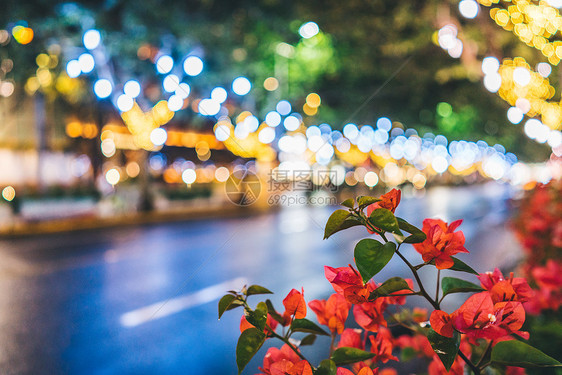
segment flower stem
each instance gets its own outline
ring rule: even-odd
[[[440,278],[440,274],[441,270],[439,269],[438,268],[437,277],[437,281],[436,292],[435,301],[438,301],[438,305],[439,303],[439,296]]]
[[[404,262],[410,269],[412,272],[418,284],[421,293],[426,299],[435,309],[440,310],[440,307],[438,303],[429,296],[422,283],[417,271],[414,267],[397,249],[396,253]]]
[[[471,369],[475,375],[480,375],[481,373],[480,369],[471,362],[461,350],[460,351],[459,349],[458,354],[465,362]]]

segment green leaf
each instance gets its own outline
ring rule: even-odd
[[[242,332],[238,341],[236,349],[236,359],[238,370],[238,374],[240,374],[252,358],[258,351],[264,343],[266,337],[264,333],[256,328],[249,328]]]
[[[332,235],[342,230],[343,230],[347,229],[351,227],[363,225],[363,223],[357,219],[353,217],[348,217],[332,234]]]
[[[260,302],[257,306],[255,310],[248,313],[246,317],[247,321],[254,326],[262,331],[264,330],[267,319],[267,307],[264,302]]]
[[[333,234],[338,231],[340,227],[347,218],[351,215],[349,211],[343,210],[337,210],[332,213],[327,222],[325,228],[324,239],[328,238]]]
[[[405,238],[403,242],[408,243],[420,243],[426,240],[426,235],[423,231],[409,223],[401,218],[397,218],[398,224],[399,224],[399,228],[411,234],[411,235]]]
[[[354,208],[355,200],[353,198],[349,198],[345,200],[341,203],[341,205],[352,209]]]
[[[229,294],[227,294],[222,297],[219,302],[218,307],[218,318],[220,319],[224,313],[233,302],[236,298],[236,296]]]
[[[455,330],[452,338],[445,337],[440,335],[431,328],[430,327],[427,337],[433,349],[438,356],[441,360],[447,371],[449,371],[457,355],[460,345],[460,334]]]
[[[450,258],[454,261],[454,265],[450,268],[449,269],[451,270],[470,273],[478,276],[480,274],[477,272],[465,263],[459,259],[454,257]],[[435,265],[435,260],[431,260],[429,264]]]
[[[388,242],[383,245],[381,242],[373,239],[364,239],[359,241],[355,247],[354,254],[356,265],[365,283],[369,281],[372,277],[382,270],[391,259],[395,253],[396,247],[395,243],[391,242]]]
[[[374,203],[381,201],[381,200],[382,199],[369,196],[359,196],[357,200],[359,209],[362,209]]]
[[[308,334],[302,339],[299,346],[304,346],[313,345],[316,340],[317,336],[314,334]]]
[[[472,292],[479,292],[485,290],[478,285],[477,285],[468,281],[452,277],[443,277],[441,283],[441,287],[443,292],[443,296],[453,293]]]
[[[247,295],[248,296],[252,295],[265,294],[273,294],[273,292],[272,292],[266,288],[258,285],[251,285],[247,290],[246,296]]]
[[[333,352],[331,359],[337,366],[354,363],[372,358],[376,354],[361,350],[356,348],[346,347],[340,347]]]
[[[280,323],[284,323],[284,319],[283,318],[275,309],[271,301],[272,300],[267,299],[266,302],[265,302],[268,309],[268,312],[271,317],[275,320]]]
[[[318,334],[328,336],[330,335],[320,327],[313,322],[307,319],[295,319],[291,324],[291,331],[296,332],[302,332]]]
[[[521,341],[514,340],[498,342],[492,349],[491,358],[492,363],[520,367],[562,367],[562,364],[558,361],[539,350]]]
[[[319,366],[315,373],[315,375],[336,375],[337,373],[337,367],[335,362],[329,359],[324,359],[326,360],[321,361]]]
[[[405,290],[411,290],[407,282],[402,278],[398,277],[394,277],[389,279],[376,289],[370,294],[369,299],[375,299],[379,297],[389,296],[391,294],[398,291]]]
[[[373,225],[386,231],[400,234],[399,225],[397,220],[393,213],[389,210],[384,208],[378,208],[373,211],[369,217],[369,220]]]

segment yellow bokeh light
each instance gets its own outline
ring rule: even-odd
[[[36,63],[38,67],[43,68],[48,67],[50,62],[50,58],[47,54],[41,53],[43,54],[39,54],[36,58]]]
[[[74,138],[81,136],[82,132],[82,125],[77,121],[71,121],[73,122],[69,122],[66,126],[66,133],[69,137]]]
[[[279,81],[274,77],[269,77],[265,79],[264,84],[263,84],[265,89],[268,91],[274,91],[278,89],[279,85]]]
[[[15,198],[16,194],[16,193],[15,189],[11,186],[6,186],[2,191],[2,196],[5,200],[9,202],[13,200]]]
[[[314,108],[315,108],[319,107],[321,103],[321,99],[319,95],[316,93],[310,93],[306,98],[306,103],[309,107]]]
[[[131,178],[134,178],[138,176],[140,172],[140,167],[138,163],[133,161],[134,162],[129,162],[126,166],[126,171],[127,175]]]
[[[303,106],[303,111],[306,115],[311,116],[313,116],[317,114],[318,110],[319,109],[315,108],[310,107],[306,102]]]
[[[19,25],[15,26],[12,30],[12,34],[15,40],[19,43],[23,45],[29,44],[33,39],[34,35],[33,29]]]

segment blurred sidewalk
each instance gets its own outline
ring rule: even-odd
[[[262,212],[267,208],[250,206],[244,207],[235,205],[229,202],[206,199],[199,199],[188,202],[168,202],[168,204],[157,204],[153,211],[143,212],[127,211],[114,206],[110,202],[104,201],[97,202],[92,199],[43,199],[24,203],[20,213],[15,216],[9,204],[0,204],[0,237],[14,237],[82,230],[154,223],[161,222],[211,218],[244,216]]]

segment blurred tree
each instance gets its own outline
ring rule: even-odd
[[[505,113],[508,105],[496,95],[486,91],[481,82],[480,61],[485,55],[508,56],[524,56],[531,64],[542,60],[539,52],[523,45],[513,34],[494,26],[483,7],[475,20],[459,19],[456,0],[435,0],[400,2],[385,0],[349,0],[344,2],[333,0],[298,2],[275,0],[246,0],[234,2],[225,0],[179,1],[84,0],[73,3],[59,3],[55,6],[48,0],[6,1],[0,16],[0,26],[9,27],[11,23],[24,20],[37,32],[34,41],[25,47],[12,42],[2,48],[0,57],[10,56],[16,63],[10,76],[22,83],[36,71],[35,56],[57,43],[66,54],[81,43],[81,34],[90,27],[101,29],[111,70],[121,79],[144,77],[145,82],[155,81],[154,67],[149,61],[138,59],[137,52],[142,45],[151,45],[179,59],[191,50],[205,53],[206,75],[194,81],[209,89],[228,82],[238,75],[247,75],[254,83],[255,108],[265,110],[283,96],[302,106],[305,94],[315,91],[322,97],[322,104],[313,122],[328,122],[339,129],[348,121],[367,124],[384,115],[420,131],[440,132],[450,138],[483,139],[492,144],[498,142],[527,160],[545,160],[549,149],[526,138],[521,127],[508,124]],[[454,59],[431,41],[435,31],[447,23],[456,24],[465,43],[462,59]],[[322,31],[315,39],[303,40],[298,34],[298,29],[305,21],[315,21]],[[267,95],[261,84],[265,78],[275,75],[281,80],[281,94]],[[437,109],[441,102],[450,104],[452,111],[449,117],[439,115]],[[279,43],[287,43],[292,49],[287,56],[279,56]],[[204,126],[205,120],[193,117],[190,126]],[[188,110],[177,117],[192,117]],[[84,104],[92,99],[78,96]]]

